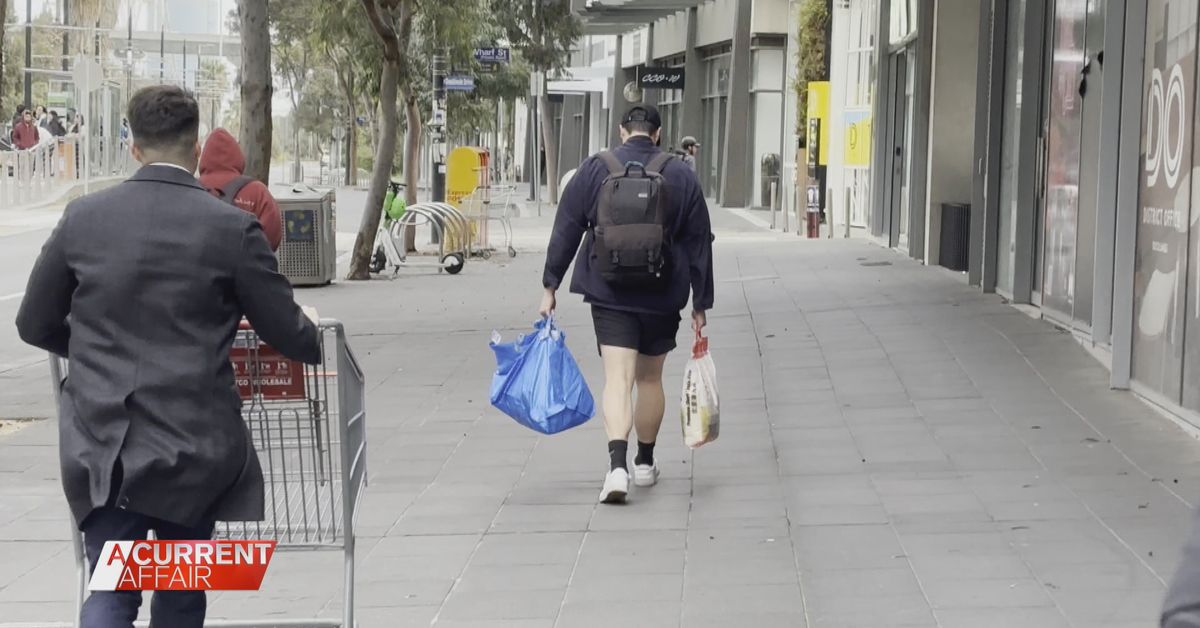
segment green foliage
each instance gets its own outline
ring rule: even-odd
[[[538,0],[488,0],[492,17],[500,28],[504,38],[516,48],[534,69],[541,71],[560,71],[565,68],[569,60],[569,54],[583,32],[578,17],[573,13],[569,2]]]
[[[795,59],[797,71],[797,78],[793,85],[798,101],[796,131],[803,142],[806,138],[807,128],[806,124],[808,93],[808,82],[826,80],[826,67],[825,52],[830,21],[830,15],[827,0],[801,0],[798,13],[798,44]]]
[[[0,100],[3,104],[4,110],[0,118],[10,118],[17,105],[24,103],[24,60],[26,31],[22,28],[8,31],[4,42],[3,83],[0,87]],[[62,54],[62,31],[34,27],[33,32],[33,68],[61,70]],[[35,74],[33,80],[33,106],[45,103],[49,90],[49,85],[46,75]],[[33,19],[35,26],[49,26],[55,24],[55,19],[48,9]],[[16,22],[11,9],[6,16],[10,24]]]

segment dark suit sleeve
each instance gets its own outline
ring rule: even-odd
[[[320,332],[295,302],[292,288],[286,278],[278,272],[278,262],[271,250],[262,228],[257,219],[246,213],[246,221],[242,236],[241,255],[235,277],[236,296],[246,317],[255,331],[266,343],[290,358],[312,364],[320,363],[321,358]]]
[[[70,334],[70,328],[67,319],[70,313],[72,297],[77,285],[76,277],[68,265],[65,250],[65,241],[68,221],[71,214],[69,207],[47,241],[31,273],[24,298],[18,312],[16,323],[20,337],[24,342],[63,357],[67,356]]]
[[[588,226],[587,212],[594,202],[593,197],[597,186],[590,175],[593,160],[589,159],[581,165],[564,190],[558,206],[551,238],[548,249],[542,285],[547,288],[558,289],[563,281]]]
[[[688,219],[684,230],[690,270],[693,309],[703,311],[712,309],[714,302],[714,287],[712,245],[714,239],[708,207],[696,175],[689,171],[688,175],[691,181],[687,213]]]

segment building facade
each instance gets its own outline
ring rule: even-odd
[[[587,156],[616,142],[618,115],[633,102],[655,103],[663,117],[663,148],[678,148],[683,137],[695,137],[701,144],[697,170],[707,196],[727,207],[765,207],[771,203],[772,188],[779,204],[784,194],[781,167],[792,136],[792,123],[785,113],[789,66],[787,49],[789,8],[788,0],[698,0],[679,2],[648,17],[631,2],[625,4],[634,11],[626,17],[619,6],[597,18],[582,2],[576,8],[584,19],[586,35],[580,43],[567,75],[551,81],[548,90],[555,102],[554,115],[560,138],[560,172],[568,172]],[[650,88],[642,78],[668,68],[682,80]]]
[[[964,281],[984,292],[995,293],[1068,330],[1110,366],[1113,387],[1130,389],[1200,427],[1200,185],[1192,185],[1200,166],[1196,133],[1200,4],[1187,0],[826,0],[832,19],[829,47],[829,125],[821,133],[829,153],[824,182],[825,237],[865,237],[925,264],[949,264],[965,253]],[[730,208],[769,205],[767,177],[778,166],[783,208],[798,211],[803,182],[797,179],[795,67],[801,0],[677,0],[657,14],[632,2],[592,3],[574,0],[590,34],[577,65],[592,72],[586,91],[565,90],[561,118],[570,120],[563,172],[615,139],[614,113],[638,98],[659,104],[664,118],[664,147],[690,134],[702,142],[699,173],[709,197]],[[683,69],[683,89],[637,89],[639,76],[659,68]],[[601,84],[594,73],[609,71],[612,78]]]
[[[944,247],[966,247],[969,263],[964,279],[985,292],[994,292],[1073,333],[1111,368],[1112,386],[1130,389],[1200,427],[1200,203],[1192,177],[1200,165],[1195,137],[1200,9],[1192,0],[1152,0],[1130,4],[1120,0],[835,0],[831,72],[833,126],[828,192],[831,235],[859,234],[927,264],[946,263]],[[967,238],[942,232],[944,214],[969,205]],[[865,127],[870,138],[869,156],[856,144]]]

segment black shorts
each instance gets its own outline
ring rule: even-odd
[[[625,311],[592,305],[592,314],[598,345],[634,349],[641,355],[652,356],[665,355],[677,347],[676,339],[681,321],[680,314],[649,314]]]

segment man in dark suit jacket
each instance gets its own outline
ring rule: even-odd
[[[194,177],[200,153],[198,104],[188,92],[173,86],[157,86],[140,90],[129,102],[133,157],[145,165],[124,184],[71,202],[43,250],[31,276],[16,322],[23,341],[69,359],[69,376],[60,393],[60,449],[63,486],[73,515],[83,534],[92,569],[106,540],[142,540],[152,528],[161,540],[210,539],[215,520],[262,520],[264,511],[263,476],[242,416],[229,353],[243,315],[265,341],[290,358],[316,364],[321,358],[321,334],[298,305],[255,216],[214,198]],[[131,627],[141,602],[141,592],[94,592],[86,602],[81,616],[84,627]],[[155,626],[201,628],[207,606],[204,592],[157,592],[150,609]]]

